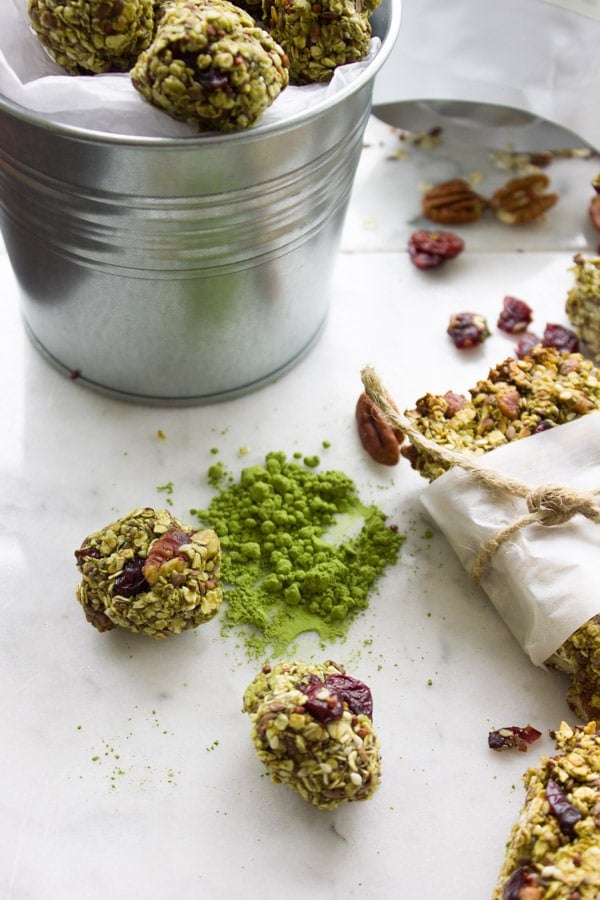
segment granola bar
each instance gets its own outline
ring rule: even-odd
[[[493,900],[596,900],[600,895],[600,843],[598,837],[600,802],[600,733],[594,720],[583,727],[573,728],[563,722],[553,736],[560,754],[542,758],[539,765],[528,770],[523,778],[527,794],[519,818],[510,831],[504,860],[493,895]]]
[[[132,84],[149,103],[176,119],[190,123],[202,131],[232,132],[242,130],[254,125],[287,85],[289,79],[287,57],[270,33],[257,26],[250,14],[226,0],[176,0],[161,7],[161,14],[152,43],[138,58],[130,73]]]
[[[28,0],[29,19],[33,30],[48,53],[66,72],[73,75],[128,71],[134,63],[139,53],[151,43],[154,27],[154,10],[152,0],[75,0]]]
[[[451,392],[441,395],[427,394],[417,401],[415,409],[405,412],[407,416],[423,435],[452,450],[480,455],[507,443],[572,420],[600,408],[600,370],[580,354],[536,345],[523,360],[509,358],[490,370],[487,377],[470,389],[470,398]],[[447,465],[411,444],[401,448],[401,453],[421,475],[431,481],[443,474]]]
[[[600,364],[600,257],[585,258],[580,253],[574,257],[574,285],[568,292],[565,309],[570,322],[590,355],[596,363]]]
[[[219,539],[213,530],[197,531],[181,523],[166,510],[156,510],[147,507],[137,509],[86,538],[75,552],[76,566],[83,577],[75,592],[88,621],[100,632],[120,627],[161,639],[197,626],[212,619],[217,613],[222,601],[222,591],[218,583],[221,557]]]
[[[490,371],[487,378],[477,383],[470,391],[470,398],[451,392],[441,395],[427,395],[417,401],[416,408],[405,413],[423,434],[441,446],[478,455],[510,442],[567,422],[600,409],[600,371],[583,355],[537,345],[523,360],[509,358]],[[545,663],[549,667],[568,674],[570,681],[566,700],[576,715],[584,720],[600,718],[600,614],[578,628]],[[411,444],[401,448],[401,452],[422,475],[431,482],[445,472],[447,465]]]
[[[362,4],[353,0],[325,0],[318,4],[308,3],[304,0],[263,0],[264,20],[271,35],[284,48],[289,60],[290,82],[297,85],[329,81],[337,66],[359,61],[365,57],[369,49],[371,37],[370,14],[378,4],[372,0]]]
[[[257,755],[275,783],[282,783],[295,790],[308,802],[321,809],[333,809],[345,802],[366,800],[372,796],[380,781],[381,763],[379,743],[372,721],[372,697],[366,685],[345,673],[344,668],[330,660],[320,664],[282,661],[272,666],[266,665],[246,689],[243,700],[243,710],[249,714],[252,725],[251,736]]]

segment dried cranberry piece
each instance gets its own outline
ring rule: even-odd
[[[150,589],[150,587],[143,574],[143,570],[144,560],[140,558],[135,558],[126,562],[115,580],[113,587],[113,594],[124,597],[132,597]]]
[[[316,719],[325,724],[341,717],[344,712],[344,701],[352,713],[356,715],[364,714],[372,719],[373,705],[371,692],[367,685],[351,676],[343,674],[326,676],[325,681],[312,674],[307,676],[299,686],[308,699],[304,708]],[[323,691],[324,697],[318,696]]]
[[[524,727],[516,726],[505,727],[490,732],[488,736],[488,747],[496,751],[503,751],[515,748],[521,751],[526,751],[528,746],[533,743],[541,737],[541,732],[530,725]]]
[[[524,359],[531,351],[535,346],[541,343],[541,340],[538,336],[531,332],[525,332],[520,338],[515,348],[515,352],[518,359]]]
[[[338,675],[327,675],[325,683],[329,690],[338,695],[348,706],[351,711],[356,715],[363,714],[371,718],[373,713],[373,704],[371,691],[367,685],[352,676],[342,674]]]
[[[551,813],[554,815],[558,822],[560,830],[564,835],[570,838],[575,837],[575,824],[582,819],[582,813],[568,801],[564,792],[561,786],[550,777],[546,789],[546,795],[550,808]]]
[[[511,334],[523,332],[532,321],[532,309],[526,302],[517,298],[506,295],[503,300],[503,308],[499,316],[497,323],[497,327],[506,332]]]
[[[503,900],[521,900],[521,892],[523,888],[537,884],[538,882],[537,876],[533,874],[530,868],[525,865],[516,869],[505,883],[503,890]]]
[[[486,319],[479,314],[466,312],[451,315],[447,332],[450,336],[458,349],[468,349],[480,344],[490,335]]]
[[[308,675],[304,681],[299,685],[300,690],[308,697],[304,707],[316,720],[325,724],[340,718],[343,713],[343,702],[341,697],[328,691],[326,683],[314,675]],[[323,697],[319,696],[323,692]]]
[[[87,558],[101,558],[101,553],[97,548],[89,547],[82,547],[74,551],[74,553],[77,563],[81,563]]]
[[[408,243],[408,248],[410,259],[417,268],[424,269],[437,268],[449,259],[453,258],[463,251],[465,246],[463,239],[453,232],[445,231],[431,231],[419,230],[411,234]]]
[[[547,420],[541,420],[536,427],[533,432],[533,434],[537,434],[550,429],[554,427],[553,423]]]
[[[579,340],[577,335],[572,331],[559,324],[553,323],[548,323],[545,328],[542,341],[544,347],[549,347],[554,348],[560,351],[578,352],[579,348]]]

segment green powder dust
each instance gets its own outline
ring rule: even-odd
[[[302,462],[288,461],[284,452],[270,452],[263,463],[243,469],[237,483],[220,462],[209,469],[208,480],[219,491],[205,510],[191,510],[201,523],[217,531],[223,552],[221,578],[225,591],[223,631],[241,630],[249,657],[258,659],[272,653],[280,656],[301,633],[315,631],[323,642],[346,637],[354,616],[367,608],[370,592],[386,567],[395,563],[404,538],[375,505],[363,505],[350,478],[340,471],[317,471],[318,458],[306,456]]]

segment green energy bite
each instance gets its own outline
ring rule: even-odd
[[[288,83],[287,56],[270,34],[256,25],[251,15],[225,0],[214,2],[207,0],[178,0],[164,6],[152,43],[139,57],[130,74],[133,85],[149,103],[173,117],[193,125],[201,131],[231,132],[245,129],[255,124]]]
[[[222,592],[218,582],[220,563],[220,549],[218,537],[213,530],[195,530],[177,520],[168,511],[140,508],[87,537],[75,552],[76,564],[83,578],[77,589],[77,597],[89,622],[101,632],[120,627],[161,639],[197,626],[214,618],[221,604]]]
[[[554,736],[559,754],[542,758],[539,766],[528,770],[524,776],[526,798],[519,818],[510,832],[505,857],[493,895],[493,900],[596,900],[600,895],[600,843],[598,838],[600,802],[600,735],[594,720],[583,727],[573,728],[563,722]]]
[[[252,725],[251,736],[258,757],[275,783],[282,783],[295,790],[308,802],[321,809],[335,809],[342,803],[370,799],[381,780],[381,760],[379,742],[371,720],[373,711],[371,692],[365,684],[346,674],[343,667],[332,661],[321,664],[281,661],[272,666],[266,665],[245,691],[242,710],[249,714]]]
[[[28,0],[28,12],[31,25],[38,38],[53,59],[68,73],[74,75],[129,71],[140,52],[150,44],[154,28],[154,12],[152,0],[62,0]]]
[[[538,345],[522,360],[510,358],[491,369],[487,377],[470,389],[470,398],[449,391],[443,395],[427,394],[418,400],[415,408],[405,413],[422,434],[441,445],[460,452],[481,454],[507,443],[572,420],[600,408],[600,371],[580,354],[548,348]],[[410,443],[399,451],[422,476],[431,481],[444,473],[446,465]]]
[[[303,632],[316,632],[322,641],[345,637],[353,618],[368,607],[370,594],[387,567],[396,562],[403,537],[377,506],[362,504],[352,480],[342,472],[318,469],[318,458],[308,457],[303,462],[288,460],[283,452],[268,452],[262,464],[245,467],[236,482],[220,463],[208,470],[211,481],[218,490],[206,510],[192,510],[202,524],[212,528],[219,534],[223,554],[221,579],[226,588],[222,626],[225,631],[235,628],[245,640],[249,657],[264,658],[285,653],[292,642]]]
[[[368,53],[371,37],[370,15],[377,3],[361,4],[352,0],[324,0],[318,4],[303,0],[263,0],[264,16],[266,26],[272,36],[284,49],[289,59],[290,82],[294,84],[303,84],[329,81],[337,66],[359,61]]]
[[[568,292],[565,309],[570,322],[590,355],[596,363],[600,363],[600,257],[585,258],[580,253],[574,257],[574,284]]]

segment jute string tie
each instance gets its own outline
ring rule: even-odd
[[[365,391],[373,403],[379,408],[390,425],[399,430],[420,450],[424,451],[449,468],[456,466],[475,475],[482,485],[493,490],[501,490],[525,499],[527,512],[500,530],[481,547],[470,573],[472,579],[478,584],[499,547],[516,532],[529,525],[555,526],[565,523],[578,514],[600,525],[600,510],[595,499],[595,493],[581,492],[560,484],[545,484],[532,488],[525,483],[481,465],[474,455],[456,451],[441,445],[423,435],[407,417],[399,414],[390,402],[389,397],[372,367],[364,367],[361,376]]]

